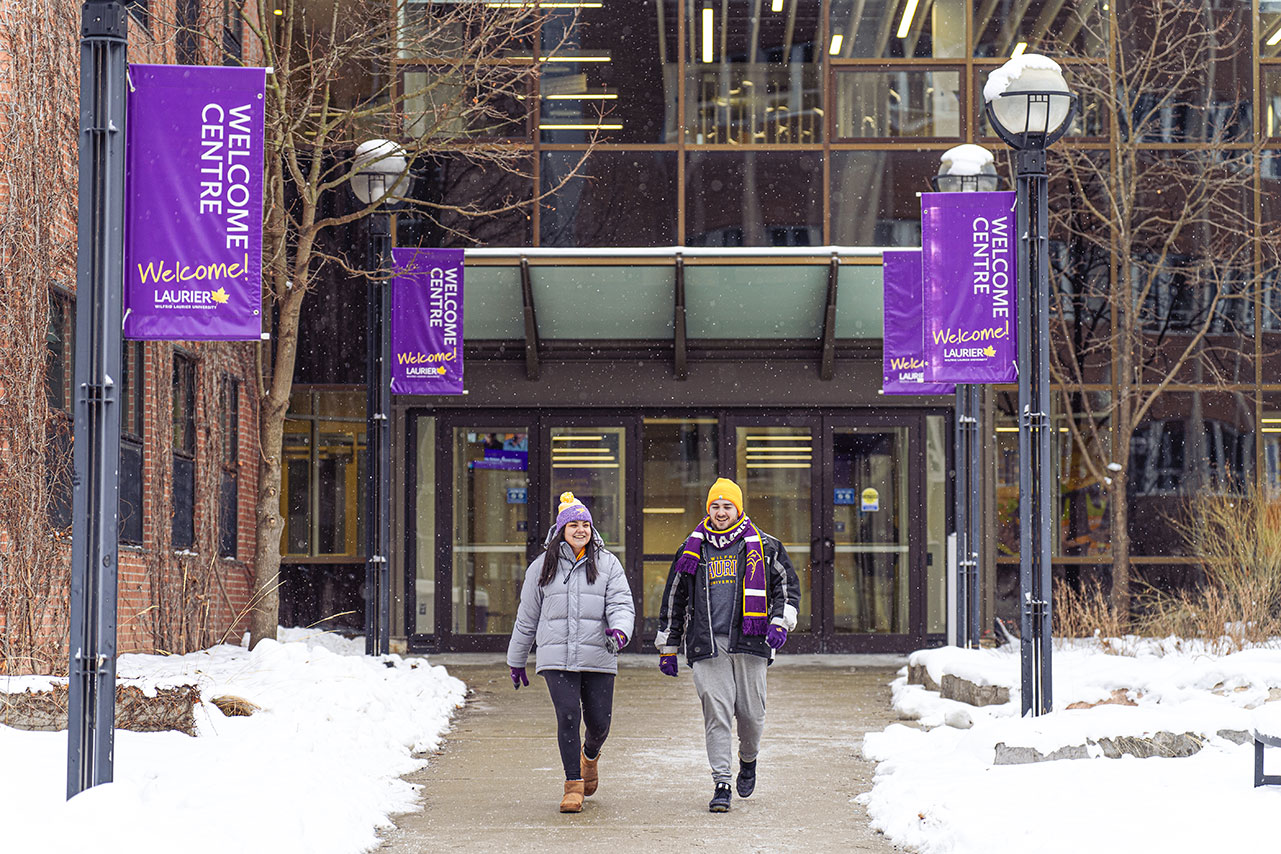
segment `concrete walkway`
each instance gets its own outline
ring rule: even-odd
[[[888,683],[903,660],[888,656],[785,656],[769,669],[768,715],[756,791],[750,799],[734,798],[729,814],[711,814],[705,809],[713,788],[704,748],[701,712],[684,659],[677,680],[660,675],[652,655],[625,655],[616,684],[613,724],[600,763],[601,786],[579,815],[557,812],[563,786],[552,709],[543,680],[532,675],[530,687],[514,691],[501,655],[430,655],[473,689],[440,754],[409,780],[422,786],[423,810],[399,817],[379,851],[409,854],[451,849],[473,852],[623,852],[714,851],[729,854],[790,851],[890,852],[898,849],[867,827],[866,812],[851,799],[870,789],[873,766],[860,757],[861,736],[897,720],[890,710]]]

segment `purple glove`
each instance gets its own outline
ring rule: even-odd
[[[769,647],[775,650],[780,649],[785,643],[787,639],[788,633],[786,629],[779,625],[772,624],[768,626],[766,634],[766,642]]]
[[[660,654],[659,670],[664,674],[672,677],[676,677],[678,673],[677,654]]]
[[[628,639],[623,631],[616,629],[610,629],[605,632],[607,649],[613,654],[618,654],[621,649],[627,645]]]
[[[513,683],[514,689],[518,690],[522,685],[527,686],[529,685],[525,667],[510,667],[510,675]]]

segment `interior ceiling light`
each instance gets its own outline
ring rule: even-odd
[[[752,446],[748,445],[747,454],[760,453],[799,452],[804,452],[809,453],[813,448],[805,446]]]
[[[896,38],[906,38],[909,32],[913,18],[917,9],[919,0],[907,0],[901,21],[896,34]]]
[[[772,0],[771,7],[771,11],[776,13],[783,11],[784,0]]]
[[[714,17],[712,7],[708,6],[704,6],[702,10],[702,62],[707,63],[711,63],[713,59]]]
[[[623,126],[622,124],[539,124],[539,130],[621,130]]]
[[[1268,46],[1275,46],[1279,43],[1281,43],[1281,26],[1267,39],[1266,44]]]
[[[748,454],[747,459],[750,462],[754,460],[761,461],[798,460],[809,460],[813,457],[807,454],[803,455],[779,454],[764,456],[756,456]]]
[[[832,37],[829,49],[829,54],[834,56],[839,54],[843,43],[843,34],[839,33],[835,33]]]
[[[618,94],[596,93],[580,93],[578,94],[557,94],[542,96],[547,100],[617,100]]]
[[[788,435],[784,434],[780,435],[749,435],[745,437],[749,442],[754,441],[794,441],[811,442],[812,439],[809,433],[801,433]]]
[[[607,63],[612,61],[611,56],[597,54],[593,55],[573,54],[575,55],[561,55],[544,57],[540,57],[539,62],[567,63],[588,62],[596,62]]]
[[[571,434],[573,435],[557,435],[552,437],[552,441],[602,441],[605,437],[601,435]]]
[[[1021,56],[1026,50],[1029,44],[1025,41],[1019,41],[1016,45],[1011,54],[1011,58]]]
[[[600,469],[616,469],[620,467],[617,463],[610,464],[606,463],[593,463],[589,464],[569,463],[553,463],[552,468]]]

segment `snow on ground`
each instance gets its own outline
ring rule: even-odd
[[[873,789],[857,799],[867,807],[873,826],[897,844],[928,854],[962,854],[997,851],[1074,852],[1150,852],[1261,851],[1276,849],[1276,817],[1281,811],[1281,786],[1253,787],[1253,745],[1234,743],[1219,732],[1264,727],[1281,734],[1281,649],[1252,649],[1225,656],[1178,644],[1129,640],[1131,656],[1107,655],[1092,641],[1055,650],[1052,661],[1054,712],[1040,717],[1020,718],[1018,650],[943,649],[914,652],[908,664],[924,666],[937,683],[946,672],[979,684],[1010,687],[1010,703],[975,708],[906,682],[906,668],[892,685],[894,707],[919,726],[897,724],[865,738],[863,753],[878,764]],[[1108,737],[1152,735],[1159,732],[1202,734],[1206,746],[1187,758],[1104,758],[1097,745],[1090,746],[1090,757],[1013,765],[994,765],[996,744],[1032,747],[1043,753]],[[1092,703],[1111,697],[1118,688],[1137,706],[1109,704],[1068,711],[1067,704]],[[1268,773],[1281,773],[1281,747],[1266,756]]]
[[[26,732],[0,725],[0,851],[29,852],[96,851],[104,854],[182,851],[188,854],[240,852],[338,854],[366,851],[377,845],[376,828],[389,826],[390,816],[417,808],[416,788],[398,778],[426,764],[421,755],[437,749],[454,711],[462,705],[466,686],[437,665],[398,656],[364,657],[364,643],[314,631],[282,630],[279,642],[262,641],[252,651],[228,644],[183,656],[124,655],[118,661],[118,676],[143,688],[198,683],[204,703],[197,711],[198,738],[174,732],[152,733],[116,732],[114,781],[66,801],[67,733]],[[250,717],[225,717],[209,700],[220,695],[238,695],[263,709]],[[47,677],[0,677],[0,687],[7,691],[47,687]]]

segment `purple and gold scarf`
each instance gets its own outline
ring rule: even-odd
[[[761,535],[749,518],[745,514],[736,524],[726,531],[715,531],[710,524],[710,517],[705,517],[689,536],[676,563],[677,571],[694,575],[701,559],[701,544],[706,542],[718,549],[724,550],[741,538],[745,539],[746,547],[743,593],[743,615],[742,630],[745,635],[765,635],[767,626],[767,604],[765,571]]]

